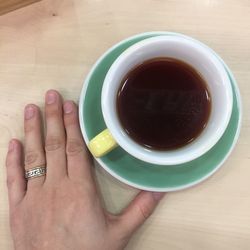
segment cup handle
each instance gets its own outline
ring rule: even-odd
[[[93,156],[98,158],[103,156],[118,146],[117,142],[115,140],[108,129],[105,129],[91,140],[88,145],[88,147]]]

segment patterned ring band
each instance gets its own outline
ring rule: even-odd
[[[25,177],[27,180],[38,177],[46,175],[46,167],[44,166],[40,166],[30,169],[26,170],[25,173]]]

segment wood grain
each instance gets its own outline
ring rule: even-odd
[[[162,30],[180,32],[201,40],[219,53],[233,71],[241,91],[244,110],[242,129],[239,142],[229,158],[220,170],[208,180],[198,186],[184,191],[168,194],[152,216],[134,236],[126,249],[131,250],[250,250],[250,244],[250,122],[250,87],[250,2],[246,0],[188,0],[139,0],[135,1],[99,0],[45,0],[0,17],[0,162],[2,167],[0,171],[0,249],[8,250],[12,249],[12,245],[8,223],[8,214],[7,191],[5,185],[5,157],[8,140],[12,137],[23,138],[22,112],[25,104],[33,102],[43,107],[43,97],[46,90],[52,88],[59,89],[66,99],[78,100],[84,79],[93,64],[103,52],[115,43],[129,36],[145,31]],[[138,191],[121,184],[97,166],[96,173],[106,205],[110,211],[117,212],[127,204]]]
[[[39,0],[0,0],[0,15],[2,15],[6,13],[22,7],[26,6],[35,2],[41,1]]]

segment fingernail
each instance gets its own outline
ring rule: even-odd
[[[48,92],[46,95],[46,102],[47,104],[51,104],[55,103],[56,99],[56,94],[53,92]]]
[[[25,111],[25,119],[28,120],[30,119],[34,116],[35,112],[34,107],[30,106],[26,106]]]
[[[63,107],[64,109],[64,113],[67,114],[71,113],[73,110],[73,106],[72,102],[66,102]]]
[[[12,139],[9,143],[8,151],[10,152],[14,150],[15,146],[15,143]]]
[[[164,197],[165,193],[163,192],[152,192],[153,198],[157,201],[159,201]]]

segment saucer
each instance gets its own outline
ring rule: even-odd
[[[195,185],[205,180],[219,169],[231,153],[237,141],[240,132],[242,111],[240,93],[236,82],[229,68],[217,54],[228,73],[232,85],[233,93],[233,106],[231,118],[227,128],[223,135],[216,145],[206,153],[200,157],[187,163],[169,166],[163,166],[150,164],[135,158],[130,155],[120,147],[118,147],[106,155],[96,160],[104,169],[117,179],[129,185],[139,189],[153,191],[174,191],[184,189]],[[106,128],[101,109],[101,92],[104,79],[107,72],[114,61],[122,52],[132,45],[144,39],[160,35],[179,36],[185,36],[181,34],[169,32],[149,32],[134,36],[122,41],[111,48],[102,56],[99,59],[92,68],[85,81],[81,94],[79,105],[79,113],[81,130],[86,143],[99,133]]]

